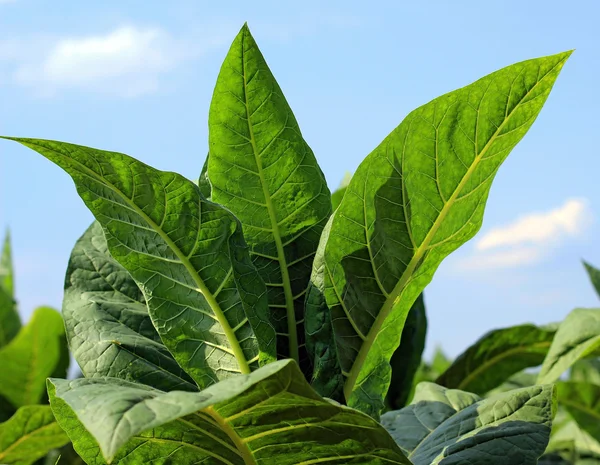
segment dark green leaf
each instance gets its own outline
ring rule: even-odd
[[[175,173],[159,171],[124,154],[104,151],[66,143],[33,139],[13,139],[38,152],[64,169],[74,180],[79,194],[103,227],[110,253],[132,276],[144,294],[152,320],[166,346],[178,362],[201,387],[241,372],[246,373],[275,357],[275,333],[269,321],[264,285],[249,258],[239,222],[227,209],[203,199],[197,185]]]
[[[514,374],[519,372],[526,368],[538,366],[542,364],[554,337],[556,331],[528,324],[490,331],[460,355],[446,371],[435,382],[446,387],[469,391],[481,395],[500,385]]]
[[[151,321],[143,295],[130,274],[109,254],[105,237],[100,224],[95,221],[77,242],[71,254],[66,276],[63,312],[67,334],[73,354],[86,377],[116,377],[149,385],[162,390],[197,390],[195,384],[176,362],[163,344]]]
[[[49,380],[49,389],[53,411],[74,444],[75,449],[88,463],[97,464],[98,446],[107,460],[122,464],[153,463],[171,463],[179,465],[205,464],[251,465],[266,464],[289,465],[328,463],[333,465],[352,464],[409,464],[392,439],[378,423],[364,414],[321,398],[308,385],[298,367],[291,359],[272,363],[248,375],[242,375],[220,382],[199,393],[170,392],[166,393],[144,386],[114,379]]]
[[[548,442],[555,405],[553,386],[535,386],[506,393],[483,400],[474,394],[456,390],[447,389],[432,383],[421,383],[418,387],[413,403],[402,410],[384,413],[382,423],[414,465],[448,465],[452,464],[487,465],[522,465],[535,464],[544,451]]]
[[[600,270],[599,270],[588,263],[584,261],[583,262],[584,266],[587,272],[591,282],[598,295],[600,296]]]
[[[228,208],[240,219],[252,259],[267,286],[271,314],[278,333],[278,352],[281,357],[289,357],[301,362],[301,366],[306,370],[306,356],[304,349],[304,301],[314,255],[324,226],[331,212],[331,197],[323,174],[311,149],[302,137],[298,124],[284,96],[248,28],[245,24],[232,44],[219,73],[209,112],[209,144],[208,175],[212,189],[212,199]]]
[[[534,122],[570,52],[514,64],[481,79],[472,84],[438,98],[412,112],[361,164],[355,173],[340,205],[333,215],[333,221],[324,253],[323,288],[312,286],[311,291],[323,293],[330,309],[341,370],[345,377],[344,393],[349,405],[374,415],[380,411],[391,379],[390,358],[398,346],[406,317],[414,301],[431,280],[436,269],[445,257],[474,236],[481,226],[485,204],[492,181],[500,165]]]

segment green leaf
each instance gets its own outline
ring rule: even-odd
[[[89,463],[101,463],[93,460],[99,447],[106,461],[118,463],[175,463],[179,465],[209,463],[234,465],[273,464],[281,465],[314,464],[409,464],[393,440],[377,422],[362,413],[320,398],[308,385],[298,367],[291,359],[269,364],[250,374],[228,379],[197,393],[172,392],[166,393],[141,385],[113,379],[48,380],[51,404],[58,421],[70,437],[77,452]]]
[[[539,374],[537,382],[542,384],[555,382],[563,373],[577,361],[594,353],[600,346],[600,309],[575,309],[566,317],[559,327]]]
[[[591,282],[598,295],[600,296],[600,270],[599,270],[588,263],[584,261],[583,262],[584,266],[587,272]]]
[[[577,422],[579,426],[593,437],[596,441],[600,441],[600,386],[594,384],[582,382],[561,382],[557,384],[558,399],[560,403],[570,414]]]
[[[71,349],[83,372],[87,378],[108,376],[139,382],[164,390],[177,390],[193,391],[197,390],[195,383],[176,362],[163,344],[150,318],[144,297],[132,277],[115,259],[110,256],[102,228],[98,222],[94,222],[77,242],[71,254],[66,275],[63,314]]]
[[[548,442],[555,405],[554,390],[552,386],[535,386],[510,392],[482,400],[476,395],[462,391],[447,389],[432,383],[420,383],[412,404],[402,410],[385,413],[381,418],[383,426],[388,430],[414,465],[443,465],[458,464],[481,465],[521,465],[536,464],[538,458],[544,451]]]
[[[46,307],[40,307],[34,311],[33,315],[28,323],[8,345],[0,349],[0,393],[16,407],[39,403],[45,393],[45,380],[54,373],[63,361],[65,349],[64,328],[62,317],[56,310]]]
[[[249,372],[263,363],[273,360],[275,355],[275,333],[269,321],[264,285],[249,258],[239,222],[228,210],[203,198],[197,185],[175,173],[159,171],[126,155],[61,142],[32,139],[13,139],[38,152],[61,167],[73,178],[79,194],[102,226],[106,237],[110,254],[130,273],[144,294],[152,320],[166,346],[178,362],[201,387],[236,374]]]
[[[596,358],[587,359],[579,360],[572,365],[570,372],[569,381],[584,382],[600,385],[600,359]]]
[[[212,189],[210,181],[208,177],[208,162],[209,154],[207,154],[198,182],[198,185],[202,194],[206,199],[210,200],[212,193]]]
[[[483,336],[456,359],[452,365],[437,379],[435,383],[451,388],[464,390],[482,395],[490,390],[499,386],[513,375],[527,368],[541,365],[550,347],[556,331],[528,324],[490,331]]]
[[[347,189],[348,184],[349,184],[352,177],[352,173],[346,172],[344,177],[337,190],[331,194],[331,198],[332,206],[332,210],[335,210],[340,204]]]
[[[481,226],[484,208],[492,181],[500,165],[534,122],[570,52],[526,61],[502,69],[467,86],[438,98],[412,112],[358,167],[334,216],[325,251],[324,288],[311,287],[312,292],[323,293],[331,312],[341,370],[346,378],[344,392],[349,405],[374,415],[380,411],[391,377],[389,360],[398,346],[406,317],[414,301],[431,280],[436,269],[445,257],[474,236]]]
[[[61,447],[70,440],[56,422],[50,406],[44,405],[32,405],[19,408],[15,415],[7,421],[0,424],[0,463],[14,465],[29,465],[55,448]]]
[[[557,453],[566,458],[575,465],[596,465],[600,464],[600,444],[578,426],[576,422],[565,414],[565,421],[562,422],[559,429],[554,428],[551,437],[547,450],[549,452]],[[560,408],[555,421],[555,425],[561,412]]]
[[[16,335],[21,327],[21,322],[14,297],[14,275],[12,259],[12,251],[9,231],[7,230],[0,258],[0,348],[9,343]]]
[[[486,393],[486,397],[489,397],[498,394],[513,390],[531,386],[536,384],[537,374],[523,371],[515,374],[499,386],[491,390]]]
[[[7,230],[0,258],[0,288],[2,288],[12,297],[14,297],[14,272],[12,258],[12,250],[9,230]]]
[[[331,213],[331,198],[324,176],[311,149],[302,137],[298,124],[284,96],[248,28],[245,24],[232,44],[219,73],[209,111],[209,143],[208,174],[212,188],[212,199],[228,208],[240,219],[252,259],[267,287],[271,313],[278,335],[278,352],[280,356],[294,358],[306,370],[303,326],[305,293],[310,277],[313,258],[324,226]]]
[[[400,346],[395,351],[390,361],[392,372],[390,387],[388,391],[386,400],[389,408],[393,410],[399,409],[405,406],[410,399],[410,395],[413,390],[413,382],[421,364],[422,355],[425,345],[427,326],[427,322],[423,294],[421,294],[414,303],[408,315],[402,334]]]

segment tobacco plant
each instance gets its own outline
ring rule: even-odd
[[[70,346],[86,378],[74,380],[48,379],[48,391],[53,412],[86,463],[267,464],[534,464],[545,449],[554,412],[554,387],[545,383],[483,399],[474,394],[421,382],[412,405],[380,415],[384,408],[405,403],[419,361],[406,362],[421,343],[400,344],[408,316],[416,328],[425,324],[422,292],[445,257],[475,235],[481,225],[486,198],[497,169],[534,122],[570,52],[517,63],[435,99],[410,113],[362,162],[332,209],[332,198],[322,172],[282,92],[245,24],[235,39],[220,70],[209,111],[209,151],[198,184],[172,172],[159,171],[127,155],[49,140],[12,138],[54,162],[71,176],[79,194],[96,219],[74,247],[67,270],[63,311]],[[397,380],[392,398],[385,399],[392,380]]]

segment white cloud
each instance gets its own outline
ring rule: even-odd
[[[485,270],[505,268],[514,268],[514,267],[534,264],[538,262],[543,258],[543,254],[541,250],[533,247],[527,248],[522,247],[502,252],[498,252],[484,255],[476,254],[459,261],[457,265],[458,269],[466,271]]]
[[[591,217],[585,199],[569,199],[561,206],[550,211],[525,215],[509,225],[492,229],[476,242],[476,249],[481,251],[504,246],[514,246],[527,243],[532,244],[539,244],[553,242],[571,236],[578,236],[588,225]]]

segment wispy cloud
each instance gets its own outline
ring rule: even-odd
[[[462,270],[485,270],[532,265],[540,262],[550,254],[567,239],[579,236],[586,231],[592,220],[592,214],[585,199],[568,199],[561,206],[545,212],[535,212],[525,215],[506,225],[494,228],[484,234],[475,244],[474,253],[458,262],[457,267]]]

